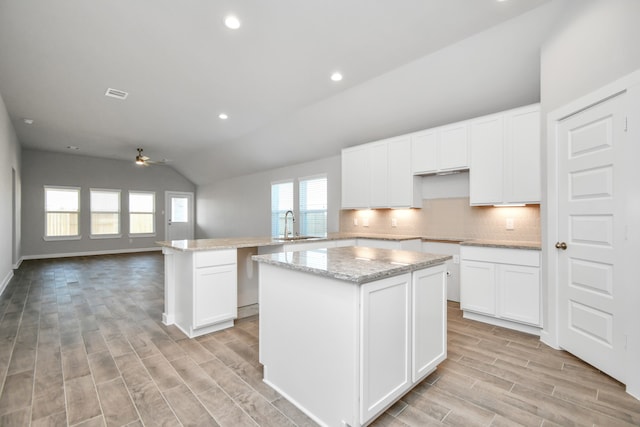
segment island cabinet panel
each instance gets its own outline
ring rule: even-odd
[[[411,287],[411,273],[398,276],[363,285],[361,291],[361,373],[361,421],[367,421],[383,410],[406,392],[411,385],[410,363],[411,359],[410,349]]]
[[[414,384],[420,381],[436,369],[437,365],[446,359],[447,353],[447,339],[446,332],[447,328],[446,293],[447,286],[445,273],[446,265],[415,272],[412,279],[412,358],[412,380]]]

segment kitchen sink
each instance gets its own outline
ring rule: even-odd
[[[289,237],[274,237],[273,240],[282,241],[296,241],[301,240],[318,239],[322,239],[322,237],[314,236],[293,236]]]

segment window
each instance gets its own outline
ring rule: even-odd
[[[130,226],[129,231],[131,235],[154,235],[155,231],[155,192],[129,192],[129,212]]]
[[[91,236],[108,237],[120,237],[120,190],[113,190],[91,189],[90,194],[91,218]]]
[[[289,181],[271,184],[271,228],[273,237],[284,236],[285,214],[288,210],[293,210],[297,223],[293,223],[289,220],[288,229],[291,233],[298,232],[302,235],[311,236],[326,236],[327,232],[327,177],[324,175],[302,178],[294,185],[294,181]]]
[[[293,182],[291,181],[272,184],[271,189],[271,228],[273,237],[284,236],[284,219],[286,211],[293,210]],[[290,221],[289,225],[291,233],[293,231]]]
[[[327,232],[327,178],[324,176],[305,179],[300,179],[299,194],[300,205],[299,209],[300,217],[299,225],[301,234],[311,236],[326,236]]]
[[[80,238],[79,231],[80,188],[72,187],[53,187],[45,186],[45,239],[59,239]]]

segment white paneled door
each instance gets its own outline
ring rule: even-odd
[[[557,128],[558,198],[558,241],[555,245],[558,255],[558,339],[560,346],[613,377],[624,382],[625,342],[624,329],[622,324],[625,294],[622,268],[625,222],[625,183],[622,178],[622,166],[624,162],[626,127],[625,110],[626,94],[622,93],[560,121]]]
[[[167,241],[175,240],[194,239],[194,197],[193,193],[179,192],[165,192],[165,198],[166,228],[165,235]]]

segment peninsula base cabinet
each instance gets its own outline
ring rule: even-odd
[[[232,326],[237,314],[238,291],[237,286],[237,249],[226,249],[206,251],[183,252],[164,248],[165,262],[165,312],[163,316],[163,324],[174,324],[190,338],[227,328]]]
[[[465,246],[460,246],[461,262],[460,270],[461,300],[461,308],[464,313],[464,317],[539,335],[541,327],[541,311],[540,264],[540,251],[534,250]]]
[[[444,264],[379,280],[361,285],[266,264],[260,264],[260,301],[261,307],[260,342],[260,360],[264,367],[264,380],[321,426],[363,426],[368,424],[434,370],[446,357],[446,278]]]

